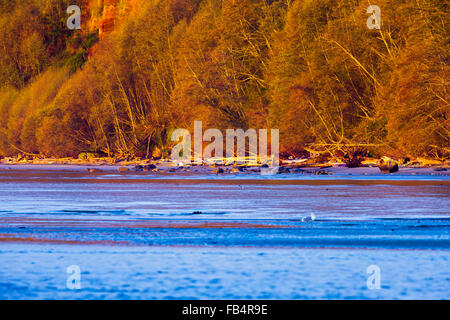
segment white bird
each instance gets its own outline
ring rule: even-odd
[[[308,217],[305,217],[300,220],[303,222],[308,222],[308,223],[313,221],[317,218],[316,217],[314,213],[310,213],[312,214]]]

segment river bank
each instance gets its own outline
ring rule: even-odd
[[[151,175],[172,175],[179,174],[183,175],[198,174],[228,176],[226,175],[240,176],[260,174],[264,174],[264,168],[260,166],[211,166],[207,165],[193,166],[178,166],[168,161],[154,162],[145,161],[114,164],[99,161],[91,162],[55,160],[57,159],[31,163],[15,162],[0,162],[0,171],[49,171],[53,172],[64,171],[69,171],[82,173],[86,172],[92,175],[118,173],[124,175],[130,174]],[[450,176],[450,165],[429,165],[425,166],[413,165],[401,165],[396,173],[383,174],[376,165],[368,165],[356,168],[349,168],[342,164],[326,164],[308,165],[300,166],[296,165],[282,164],[276,173],[284,175],[323,176],[376,176],[380,175],[385,176],[398,176],[402,175],[411,176],[417,175],[436,176]]]

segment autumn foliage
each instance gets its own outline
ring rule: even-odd
[[[170,133],[177,128],[191,128],[195,120],[202,120],[205,127],[224,128],[280,128],[281,151],[287,154],[300,154],[305,148],[344,154],[351,149],[366,154],[412,157],[418,156],[448,158],[450,154],[449,57],[448,4],[438,0],[345,0],[136,0],[130,1],[0,0],[0,156],[26,153],[60,157],[73,156],[87,150],[100,151],[113,155],[151,156],[154,149],[168,150]],[[66,29],[66,7],[77,3],[83,11],[82,29],[74,31]],[[381,7],[381,30],[367,28],[367,9],[372,3]]]

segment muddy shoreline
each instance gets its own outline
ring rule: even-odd
[[[168,162],[153,162],[145,161],[114,164],[99,161],[93,162],[72,162],[57,160],[34,163],[9,162],[0,161],[0,171],[47,171],[54,172],[65,171],[92,174],[106,174],[117,173],[125,175],[138,173],[143,175],[148,174],[169,174],[167,175],[180,174],[186,175],[193,174],[230,175],[244,176],[250,174],[264,174],[265,169],[260,166],[210,166],[206,165],[184,166],[178,166]],[[348,168],[343,164],[321,164],[300,166],[287,164],[282,164],[278,170],[278,174],[299,175],[327,176],[339,175],[351,176],[382,175],[386,176],[393,175],[412,175],[443,176],[445,177],[450,176],[450,165],[415,166],[401,165],[398,172],[393,173],[383,174],[376,165],[365,165],[364,167],[352,168]]]

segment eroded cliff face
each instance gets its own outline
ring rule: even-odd
[[[97,29],[101,40],[103,38],[115,30],[115,29],[121,22],[124,18],[139,8],[139,6],[146,0],[82,0],[82,10],[87,32],[95,32]]]

